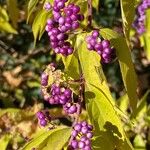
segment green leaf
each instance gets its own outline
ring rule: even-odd
[[[135,136],[134,141],[133,140],[135,150],[146,150],[146,144],[144,140],[140,134],[139,134]]]
[[[7,13],[6,9],[5,9],[0,6],[0,21],[9,21],[9,17]]]
[[[67,75],[75,79],[79,79],[80,75],[79,70],[79,64],[77,52],[78,51],[74,50],[73,54],[66,57],[62,57],[63,62],[65,67],[65,73],[67,73]],[[72,43],[76,43],[76,39],[74,37],[72,40]]]
[[[39,35],[39,39],[40,39],[45,30],[46,22],[48,18],[52,15],[50,10],[50,12],[48,12],[45,10],[40,10],[36,16],[33,23],[32,28],[33,33],[34,37],[34,42],[35,44],[38,37]]]
[[[9,22],[9,18],[7,13],[5,9],[1,7],[0,8],[0,31],[2,31],[10,33],[17,34],[17,31],[13,28]]]
[[[11,21],[14,28],[15,27],[16,28],[17,27],[17,23],[19,15],[19,10],[17,6],[17,0],[7,0],[7,5],[10,18]]]
[[[146,31],[144,35],[143,36],[145,45],[144,43],[144,49],[146,53],[147,58],[150,60],[150,43],[149,45],[150,41],[150,18],[149,20],[150,16],[150,9],[147,9],[146,14]]]
[[[35,7],[39,1],[40,0],[29,0],[28,7],[28,13],[27,22],[28,22],[31,15]]]
[[[121,37],[118,33],[108,28],[102,28],[104,29],[100,29],[100,33],[102,36],[104,38],[109,40],[119,38]]]
[[[9,22],[4,21],[0,21],[0,31],[2,31],[10,33],[17,34],[17,32],[9,23]]]
[[[40,131],[35,135],[34,136],[32,140],[23,147],[23,150],[31,150],[33,148],[37,148],[38,150],[42,150],[46,148],[47,148],[49,142],[50,144],[51,142],[49,140],[49,139],[54,141],[55,143],[57,139],[58,141],[57,140],[58,144],[60,142],[60,143],[59,147],[64,146],[64,145],[67,141],[68,140],[71,133],[70,133],[71,131],[70,130],[72,129],[68,128],[61,127],[56,129],[50,130],[47,129],[49,128],[45,128]],[[62,137],[64,138],[61,138],[62,142],[60,140],[60,137]],[[56,145],[54,146],[56,147],[58,146]],[[65,135],[65,137],[62,136]],[[51,145],[53,146],[55,145]]]
[[[99,0],[93,0],[92,3],[92,7],[94,7],[98,12],[99,8]]]
[[[132,23],[134,19],[135,11],[135,7],[136,1],[134,0],[120,0],[121,10],[123,25],[124,32],[128,42],[129,42],[129,34]]]
[[[79,66],[77,57],[75,55],[77,54],[73,53],[75,54],[65,57],[61,58],[63,59],[63,62],[65,66],[65,71],[67,74],[69,76],[75,79],[79,79]]]
[[[0,138],[0,149],[2,150],[6,150],[10,140],[11,140],[12,136],[7,134],[3,136]]]
[[[139,118],[145,115],[145,114],[147,110],[147,100],[146,102],[147,98],[148,94],[149,96],[150,90],[148,90],[144,95],[139,102],[137,106],[137,108],[133,114],[131,116],[132,119],[133,117],[137,119],[138,121],[138,117]]]
[[[84,78],[85,78],[85,97],[86,105],[88,112],[88,114],[92,123],[94,126],[94,130],[95,140],[93,140],[92,149],[102,150],[111,149],[129,150],[133,148],[132,147],[127,139],[123,130],[121,122],[114,108],[114,100],[113,100],[110,92],[103,72],[102,67],[100,64],[100,59],[99,55],[95,52],[91,52],[86,48],[85,39],[86,34],[81,34],[83,35],[78,35],[78,36],[77,40],[80,41],[80,45],[78,45],[78,53]],[[101,74],[98,73],[101,72]]]
[[[47,145],[42,149],[45,150],[51,150],[49,149],[56,150],[62,150],[62,149],[66,143],[68,141],[71,134],[71,129],[69,128],[64,128],[66,129],[59,130],[51,134],[51,135],[48,139]]]
[[[116,101],[120,104],[118,104],[120,109],[125,113],[126,113],[129,103],[128,97],[126,93],[125,95],[122,96]]]
[[[109,32],[108,29],[106,33],[106,29],[101,29],[101,35],[106,39],[111,40],[112,45],[115,47],[117,56],[119,61],[121,72],[123,80],[125,87],[126,90],[129,98],[130,104],[134,112],[135,108],[136,110],[137,102],[138,98],[136,93],[137,83],[137,79],[133,64],[132,62],[131,53],[129,49],[126,41],[123,37],[119,37],[119,35],[115,32],[113,31]]]

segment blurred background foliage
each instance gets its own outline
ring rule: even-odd
[[[27,142],[34,133],[39,129],[35,115],[35,113],[44,107],[49,108],[50,111],[54,116],[59,118],[56,122],[56,124],[66,124],[70,125],[70,121],[60,112],[62,112],[60,108],[50,108],[47,103],[43,103],[43,99],[40,93],[40,75],[46,65],[52,62],[57,62],[59,68],[63,68],[61,61],[50,49],[47,35],[44,33],[41,39],[37,41],[35,48],[34,45],[34,39],[31,25],[38,12],[38,10],[42,8],[43,0],[38,3],[38,6],[33,9],[27,25],[27,2],[24,0],[0,0],[0,149],[3,150],[7,149],[10,150],[17,150],[21,148],[23,144]],[[138,150],[150,149],[150,112],[149,105],[150,99],[148,90],[150,85],[150,63],[147,59],[143,49],[140,44],[140,40],[136,34],[132,34],[131,38],[132,52],[133,60],[139,81],[138,90],[138,94],[141,99],[137,112],[134,117],[137,119],[133,119],[130,115],[130,110],[128,104],[128,99],[125,93],[122,81],[118,62],[115,61],[108,65],[103,65],[104,70],[109,84],[110,89],[114,98],[119,105],[115,108],[120,115],[124,124],[124,128],[127,132],[127,134],[134,146]],[[94,24],[103,27],[109,27],[122,34],[122,25],[120,5],[119,0],[100,0],[97,11],[94,7],[93,12]],[[83,117],[86,117],[86,113],[83,113]],[[147,94],[143,94],[147,91]]]

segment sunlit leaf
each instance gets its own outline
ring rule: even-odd
[[[86,48],[85,39],[84,40],[85,36],[83,34],[78,36],[77,40],[80,41],[78,47],[77,46],[80,61],[83,73],[83,75],[85,79],[85,99],[89,117],[91,121],[94,126],[94,134],[96,137],[95,141],[94,139],[92,145],[94,150],[97,149],[105,150],[108,149],[113,149],[128,150],[132,149],[132,147],[127,139],[123,130],[121,122],[117,115],[116,110],[115,112],[113,100],[111,95],[104,75],[100,63],[100,59],[99,55],[95,52],[91,52]],[[101,71],[101,77],[98,73],[96,68],[99,68]]]
[[[146,114],[147,108],[147,101],[146,101],[148,96],[150,92],[150,90],[148,90],[140,100],[137,106],[137,108],[133,114],[132,113],[131,119],[133,117],[137,119],[141,117],[142,116],[144,116],[145,112]]]
[[[0,6],[0,21],[9,21],[9,17],[7,13],[6,9],[5,9]]]
[[[120,0],[121,10],[123,24],[124,30],[125,35],[129,43],[129,35],[130,29],[134,19],[135,11],[135,5],[136,1],[134,0]]]
[[[7,134],[3,135],[5,136],[0,137],[0,149],[2,150],[6,150],[10,140],[11,140],[12,136]]]
[[[149,8],[146,12],[146,34],[145,32],[143,36],[144,40],[144,47],[146,54],[147,57],[150,61],[150,43],[149,45],[150,41],[150,18],[149,20],[150,16],[150,10]]]
[[[128,108],[129,102],[128,95],[126,94],[122,96],[116,101],[120,104],[118,104],[120,109],[121,109],[125,114]]]
[[[70,128],[62,127],[58,127],[60,128],[49,130],[47,129],[49,128],[45,128],[40,131],[34,135],[33,139],[23,147],[23,150],[29,150],[34,148],[38,148],[38,150],[42,150],[47,148],[49,141],[50,143],[51,144],[51,140],[50,142],[49,139],[54,140],[55,143],[57,139],[58,141],[57,140],[58,144],[60,142],[60,143],[59,147],[64,146],[65,143],[67,142],[66,139],[68,140],[68,139],[70,135]],[[64,137],[62,136],[65,135],[64,139],[65,140],[61,139],[62,141],[61,143],[60,141],[60,137]],[[55,146],[53,145],[51,145],[51,146]],[[57,147],[56,144],[55,147]],[[59,140],[58,138],[59,135]]]
[[[136,135],[133,142],[135,150],[146,150],[146,144],[144,140],[140,134]]]
[[[66,143],[68,141],[71,134],[71,129],[67,128],[61,130],[59,130],[55,132],[52,133],[48,139],[46,146],[42,149],[45,150],[50,150],[48,149],[57,150],[62,150],[62,149]],[[61,137],[61,141],[60,139]]]
[[[39,40],[40,39],[42,35],[45,30],[46,23],[47,19],[51,16],[51,12],[47,12],[46,10],[40,10],[36,16],[33,23],[32,28],[33,33],[34,37],[34,44],[39,36]]]
[[[131,53],[129,49],[126,41],[123,37],[119,37],[119,35],[115,32],[113,31],[109,32],[108,29],[106,33],[106,29],[101,29],[101,35],[105,38],[111,40],[112,45],[115,47],[117,56],[119,61],[121,72],[125,88],[127,92],[130,101],[130,105],[134,111],[137,105],[137,100],[138,98],[136,93],[137,83],[137,79],[133,64],[132,62]]]
[[[30,16],[35,8],[35,7],[37,4],[39,0],[29,0],[28,7],[28,12],[27,23],[29,20]]]
[[[92,0],[92,5],[98,12],[99,8],[99,0]]]

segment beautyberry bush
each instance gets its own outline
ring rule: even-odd
[[[50,63],[41,74],[41,94],[44,100],[43,103],[46,103],[49,108],[58,107],[63,115],[69,120],[70,125],[56,123],[57,118],[50,113],[48,108],[39,111],[36,115],[41,129],[40,133],[36,136],[24,146],[23,150],[35,149],[44,150],[62,150],[60,149],[69,150],[113,150],[117,149],[122,150],[132,150],[133,146],[130,141],[130,137],[126,133],[123,127],[127,127],[132,126],[132,121],[138,117],[140,111],[137,93],[137,79],[131,56],[130,31],[137,33],[140,35],[146,32],[145,17],[146,19],[146,11],[150,5],[148,0],[144,0],[139,3],[135,0],[120,0],[123,29],[121,33],[111,29],[99,27],[93,18],[93,10],[97,11],[99,0],[53,0],[39,1],[39,6],[37,1],[29,1],[28,10],[30,14],[34,11],[32,8],[37,6],[38,12],[33,22],[32,26],[35,42],[42,37],[43,33],[46,31],[50,46],[50,50],[65,67],[58,70],[55,63]],[[131,112],[131,116],[127,116],[123,109],[117,103],[111,93],[104,71],[104,67],[108,66],[114,62],[118,62],[120,68],[126,96],[129,104],[128,110]],[[28,17],[30,21],[30,15]]]

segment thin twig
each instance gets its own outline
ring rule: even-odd
[[[81,74],[80,79],[79,93],[78,102],[77,110],[76,117],[73,123],[72,127],[74,127],[74,125],[78,123],[80,112],[81,114],[82,108],[83,95],[84,87],[84,83],[83,74]],[[72,141],[74,137],[72,136],[71,135],[69,142],[69,146],[70,146]]]
[[[88,0],[88,27],[92,27],[92,0]]]

